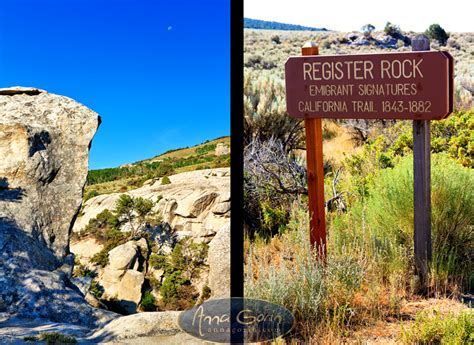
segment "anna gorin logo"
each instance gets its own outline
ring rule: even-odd
[[[247,343],[265,341],[271,340],[284,335],[291,331],[294,322],[294,318],[290,311],[283,307],[266,301],[253,299],[234,298],[209,300],[205,302],[181,313],[178,322],[181,329],[190,334],[201,339],[215,342],[226,343]]]

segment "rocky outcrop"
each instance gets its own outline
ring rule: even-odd
[[[223,143],[219,143],[216,145],[215,154],[217,156],[225,155],[230,153],[230,148],[226,145]]]
[[[208,284],[211,290],[211,297],[215,298],[224,297],[230,297],[230,226],[226,225],[218,231],[216,235],[209,244],[208,260],[209,268]]]
[[[130,241],[111,250],[108,255],[109,263],[101,272],[98,281],[104,290],[103,298],[116,300],[124,311],[129,314],[135,313],[142,296],[142,286],[144,282],[146,269],[145,264],[146,257],[143,253],[148,253],[148,247],[144,238],[139,241]]]
[[[36,335],[40,332],[55,331],[76,336],[79,342],[136,340],[140,342],[187,343],[190,337],[180,332],[176,322],[179,312],[143,313],[123,317],[101,308],[106,307],[90,292],[91,277],[71,278],[75,259],[69,248],[69,236],[82,202],[82,193],[87,173],[88,149],[99,122],[97,114],[71,99],[32,88],[0,89],[0,343],[16,341],[27,335]],[[151,239],[172,249],[178,239],[190,233],[197,240],[209,242],[224,224],[229,224],[229,169],[214,169],[171,176],[169,185],[161,185],[161,181],[150,181],[143,188],[130,192],[133,196],[140,196],[162,201],[156,206],[164,221],[161,227],[150,233]],[[104,295],[128,304],[130,312],[134,312],[140,300],[146,273],[160,277],[159,269],[151,273],[146,262],[149,249],[145,238],[138,241],[130,241],[110,251],[108,264],[95,279],[102,285]],[[85,224],[105,208],[113,209],[120,193],[90,199],[79,224]],[[92,256],[103,249],[103,245],[89,237],[73,244],[73,249],[82,265],[87,266]]]
[[[113,336],[114,339],[120,339],[124,340],[128,338],[136,337],[137,334],[144,335],[154,335],[163,334],[172,335],[180,332],[181,331],[178,325],[178,319],[180,312],[174,311],[176,312],[169,311],[171,312],[150,312],[122,317],[110,323],[103,329],[97,332],[90,337],[92,339],[104,341]],[[157,325],[161,325],[158,328]]]
[[[149,312],[120,317],[114,320],[106,325],[95,330],[85,327],[65,323],[51,322],[40,319],[36,320],[29,320],[16,318],[4,319],[0,313],[0,343],[5,344],[23,344],[24,337],[33,337],[48,332],[55,332],[75,337],[79,344],[138,344],[142,345],[149,344],[167,344],[171,345],[194,344],[204,344],[207,343],[183,332],[179,327],[177,322],[180,312],[174,311],[168,311],[166,312]]]
[[[143,187],[127,192],[131,197],[142,197],[155,202],[154,212],[161,216],[162,221],[159,226],[146,228],[149,244],[153,249],[155,254],[169,255],[180,240],[188,236],[193,243],[209,243],[209,256],[199,264],[199,271],[190,279],[192,285],[198,293],[202,293],[205,286],[210,286],[212,296],[229,295],[230,267],[230,234],[229,229],[230,215],[229,168],[220,168],[195,171],[169,176],[170,184],[162,185],[160,180],[147,182]],[[95,268],[98,274],[97,282],[104,288],[104,299],[113,299],[125,309],[127,313],[134,313],[141,299],[142,286],[151,278],[157,283],[163,283],[166,274],[162,268],[154,269],[146,260],[149,249],[146,242],[143,238],[141,248],[138,241],[130,241],[109,251],[109,264],[103,268]],[[122,193],[100,195],[87,201],[73,230],[81,233],[85,229],[88,222],[104,210],[114,210],[117,201]],[[87,237],[73,244],[72,251],[78,248],[77,254],[83,265],[91,267],[86,256],[82,251],[92,239]],[[159,290],[153,288],[152,292],[157,301],[161,298]],[[128,231],[129,227],[122,227],[122,231]]]
[[[69,98],[52,94],[33,88],[16,88],[12,89],[0,89],[0,301],[0,311],[19,318],[40,319],[92,327],[96,327],[114,318],[116,314],[93,308],[84,299],[83,293],[70,282],[74,258],[68,253],[69,235],[73,222],[82,202],[82,192],[87,173],[89,145],[100,121],[96,113]]]
[[[68,253],[69,237],[72,221],[77,214],[82,202],[82,194],[87,175],[89,146],[99,124],[99,117],[95,112],[67,97],[52,94],[33,88],[0,89],[0,216],[15,222],[19,228],[51,249],[55,257],[60,260]]]
[[[218,229],[229,223],[230,211],[230,168],[218,168],[187,172],[170,176],[170,184],[162,185],[161,180],[150,181],[140,188],[127,192],[130,196],[149,199],[157,203],[154,210],[162,216],[163,222],[171,228],[178,239],[189,236],[209,242]],[[89,221],[106,209],[113,210],[117,201],[122,193],[111,193],[113,194],[102,195],[89,199],[85,204],[80,216],[74,226],[73,231],[78,232],[84,230]]]

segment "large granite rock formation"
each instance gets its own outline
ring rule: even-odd
[[[206,239],[208,243],[220,228],[229,223],[230,211],[230,168],[216,168],[187,172],[170,176],[171,183],[162,185],[160,180],[155,181],[151,180],[142,187],[125,193],[135,197],[142,197],[155,202],[159,200],[154,210],[160,214],[176,235],[180,238],[187,236]],[[84,230],[90,220],[106,209],[114,211],[117,200],[123,193],[113,193],[98,196],[90,199],[85,203],[81,215],[74,224],[73,231],[78,232]]]
[[[98,114],[69,98],[52,94],[34,88],[15,88],[11,89],[0,89],[0,311],[11,316],[34,319],[38,318],[58,322],[95,327],[114,318],[115,314],[94,308],[85,302],[83,294],[70,281],[73,264],[73,255],[68,255],[69,235],[82,201],[82,193],[88,169],[88,153],[92,138],[99,124]]]
[[[95,112],[67,97],[52,94],[33,88],[0,89],[0,217],[15,222],[17,226],[33,238],[44,244],[53,251],[55,258],[60,260],[68,253],[69,237],[73,221],[79,210],[82,202],[82,194],[87,175],[89,146],[99,124],[99,117]]]
[[[160,215],[163,221],[160,226],[147,228],[149,245],[154,247],[158,254],[169,255],[179,240],[188,237],[195,243],[209,243],[208,256],[199,268],[199,274],[192,277],[191,283],[199,294],[205,286],[211,287],[211,297],[229,296],[230,288],[230,168],[219,168],[193,171],[169,176],[171,183],[162,185],[160,180],[149,180],[144,186],[126,193],[134,197],[141,197],[155,202],[154,212]],[[90,261],[91,256],[89,251],[95,253],[101,249],[92,237],[87,236],[71,243],[71,250],[83,265],[97,272],[96,282],[104,289],[103,299],[114,299],[126,309],[128,313],[134,312],[142,296],[140,288],[144,282],[143,276],[152,276],[159,284],[164,282],[164,269],[154,269],[150,264],[137,264],[146,256],[140,255],[136,241],[130,241],[111,250],[108,255],[109,264],[103,268],[95,267]],[[73,228],[74,232],[84,232],[89,221],[105,210],[114,210],[118,199],[123,193],[112,193],[91,198],[85,204]],[[161,298],[158,290],[152,290],[156,300]],[[129,227],[123,226],[121,231],[128,231]],[[145,244],[142,252],[147,253],[146,240]],[[134,282],[136,288],[131,288],[129,282]]]

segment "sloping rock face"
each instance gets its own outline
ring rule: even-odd
[[[0,89],[0,312],[22,318],[39,318],[57,322],[63,322],[91,327],[112,320],[116,314],[93,308],[85,302],[83,294],[69,280],[73,265],[73,256],[68,254],[69,233],[82,201],[82,191],[87,174],[89,145],[99,123],[98,115],[84,106],[67,97],[50,94],[42,90],[17,88],[8,90]]]
[[[41,90],[30,88],[0,89],[0,217],[14,221],[17,226],[34,238],[43,243],[53,251],[55,257],[60,260],[68,253],[69,237],[72,221],[77,214],[82,202],[82,194],[87,175],[89,146],[99,124],[99,117],[95,112],[67,97],[51,94]]]
[[[113,340],[114,341],[120,340],[126,343],[128,339],[146,336],[174,335],[182,332],[178,325],[178,319],[180,312],[176,311],[168,311],[166,312],[146,312],[128,316],[124,316],[109,323],[107,326],[91,335],[87,340],[94,342],[98,342],[102,343]]]
[[[127,192],[130,196],[146,198],[158,203],[154,210],[160,213],[165,223],[171,228],[178,238],[189,236],[202,239],[202,241],[209,242],[219,229],[230,222],[230,168],[219,168],[217,169],[209,169],[187,172],[170,176],[170,184],[162,185],[160,180],[152,181],[140,188]],[[85,204],[82,212],[82,216],[78,218],[72,231],[77,232],[83,231],[89,221],[106,209],[113,210],[117,201],[122,193],[111,193],[113,194],[102,195],[89,199]]]

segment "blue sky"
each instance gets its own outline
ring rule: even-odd
[[[99,113],[103,121],[94,139],[90,155],[90,168],[94,169],[114,166],[152,157],[167,150],[192,145],[230,133],[230,0],[171,1],[153,0],[16,0],[3,2],[0,6],[0,87],[15,86],[32,86],[73,98]]]
[[[402,30],[406,31],[410,30],[423,33],[431,24],[437,23],[449,32],[472,32],[474,28],[472,17],[473,0],[452,0],[441,2],[430,0],[398,0],[393,2],[393,6],[387,7],[389,3],[378,0],[365,0],[361,2],[350,0],[326,1],[302,0],[244,0],[244,16],[250,18],[302,25],[319,28],[326,28],[339,31],[356,31],[366,24],[370,23],[375,26],[377,30],[383,30],[387,21],[399,25]]]

